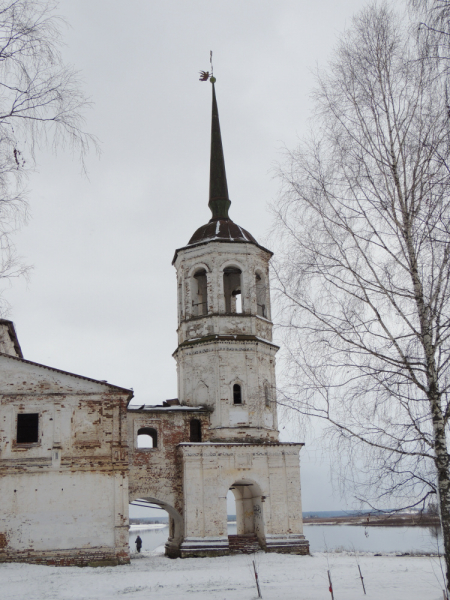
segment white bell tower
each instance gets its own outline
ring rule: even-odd
[[[178,297],[178,346],[174,354],[177,363],[179,401],[184,405],[209,407],[211,411],[208,428],[199,439],[178,443],[183,479],[184,540],[180,547],[181,556],[205,556],[227,554],[243,543],[268,551],[307,554],[310,547],[303,534],[300,481],[299,451],[303,444],[279,442],[276,405],[275,358],[278,348],[272,341],[272,329],[269,282],[269,263],[272,253],[257,242],[253,236],[230,219],[227,212],[230,207],[215,90],[215,78],[211,76],[212,96],[211,158],[209,204],[212,214],[210,221],[197,230],[186,245],[176,251],[173,263],[177,271]],[[228,537],[227,532],[227,494],[231,490],[236,500],[237,535]]]
[[[278,438],[275,388],[275,357],[278,347],[272,341],[272,330],[268,266],[272,252],[259,245],[252,235],[232,221],[228,215],[229,201],[216,97],[213,82],[211,144],[210,187],[209,205],[213,218],[195,232],[186,246],[177,250],[173,262],[177,271],[178,293],[178,347],[174,354],[178,371],[178,396],[181,403],[192,406],[205,405],[212,408],[210,441],[277,442]]]

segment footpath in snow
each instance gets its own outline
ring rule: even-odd
[[[357,555],[350,553],[315,553],[311,556],[299,556],[258,553],[254,555],[237,555],[225,557],[196,559],[168,559],[158,550],[133,556],[132,565],[101,568],[53,567],[9,563],[0,565],[0,599],[7,600],[109,600],[117,598],[155,600],[191,599],[200,600],[255,600],[257,596],[251,560],[255,560],[259,573],[263,600],[330,600],[327,571],[331,571],[335,600],[442,600],[442,577],[439,559],[435,557]],[[357,563],[361,566],[367,595],[362,590]]]

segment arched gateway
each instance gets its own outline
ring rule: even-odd
[[[178,525],[166,548],[168,555],[195,556],[225,554],[239,546],[235,539],[230,546],[227,530],[226,496],[230,488],[236,497],[237,536],[256,536],[259,546],[267,550],[307,554],[309,546],[303,535],[300,487],[299,452],[302,444],[279,443],[275,394],[275,358],[278,348],[272,341],[272,330],[269,283],[269,263],[272,253],[260,245],[250,233],[233,222],[228,215],[229,201],[217,105],[213,82],[210,185],[209,205],[213,218],[195,232],[186,246],[176,250],[173,262],[177,272],[178,292],[178,347],[174,353],[178,374],[178,398],[161,406],[129,409],[130,491],[132,497],[162,499],[176,511]],[[138,431],[156,431],[158,446],[153,448],[139,448],[136,443]]]

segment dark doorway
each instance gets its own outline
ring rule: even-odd
[[[201,428],[201,421],[197,419],[192,419],[190,422],[190,442],[196,443],[200,443],[202,441]]]

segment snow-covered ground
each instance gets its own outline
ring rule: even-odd
[[[263,600],[330,600],[327,571],[330,570],[334,588],[335,600],[442,600],[442,577],[438,558],[433,557],[356,555],[348,553],[319,553],[304,557],[274,554],[238,555],[214,558],[170,560],[164,557],[161,548],[156,551],[134,556],[131,565],[105,568],[50,567],[21,564],[0,564],[0,598],[6,600],[108,600],[116,598],[155,600],[193,599],[197,600],[255,600],[257,596],[251,560],[255,560],[259,573]],[[366,597],[362,589],[357,563],[360,565],[367,591]]]

